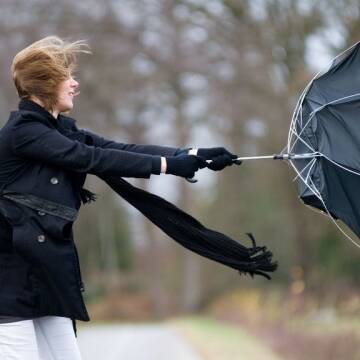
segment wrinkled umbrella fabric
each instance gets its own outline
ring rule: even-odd
[[[302,179],[298,176],[298,187],[300,198],[307,204],[330,214],[336,219],[340,219],[354,231],[356,235],[360,237],[360,99],[360,44],[358,43],[346,51],[334,61],[327,71],[313,80],[295,111],[297,111],[295,126],[296,133],[289,145],[289,150],[295,154],[307,153],[311,151],[317,152],[323,155],[315,159],[292,160],[292,165],[296,167],[297,172],[302,175]],[[315,195],[317,190],[319,196]]]

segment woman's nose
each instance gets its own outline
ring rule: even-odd
[[[75,80],[74,79],[72,85],[75,89],[76,88],[79,86],[79,83]]]

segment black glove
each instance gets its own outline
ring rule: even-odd
[[[179,155],[181,156],[166,157],[167,167],[166,174],[170,174],[179,176],[187,178],[191,178],[194,177],[195,173],[199,168],[203,168],[207,166],[207,163],[205,159],[199,156],[195,155]]]
[[[217,171],[224,169],[226,166],[230,166],[233,165],[233,160],[230,155],[225,154],[214,157],[213,160],[209,163],[207,163],[207,167],[212,170]]]
[[[221,170],[227,166],[230,166],[234,164],[241,165],[242,161],[240,160],[233,160],[238,158],[238,155],[233,154],[223,147],[215,147],[211,148],[198,148],[197,155],[203,157],[208,160],[214,160],[210,164],[206,164],[208,168],[215,171]]]
[[[229,151],[223,147],[215,147],[211,148],[199,148],[197,152],[197,155],[203,157],[207,160],[211,160],[215,157],[226,154],[227,155],[234,159],[238,157],[237,155],[233,154]]]

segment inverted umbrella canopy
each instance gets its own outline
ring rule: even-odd
[[[287,144],[280,154],[260,156],[240,157],[234,160],[247,160],[264,159],[287,160],[295,171],[298,187],[299,196],[306,205],[320,210],[330,217],[343,234],[360,249],[360,245],[341,229],[335,220],[340,219],[360,238],[360,93],[360,43],[359,41],[333,59],[329,67],[315,75],[303,91],[294,110],[289,130]]]
[[[324,72],[315,76],[305,89],[299,100],[294,112],[290,128],[287,149],[288,154],[300,154],[309,153],[314,155],[303,159],[288,159],[297,174],[299,194],[304,203],[321,210],[336,219],[340,219],[353,230],[356,235],[360,238],[360,109],[360,43],[357,43],[336,57],[328,69]]]

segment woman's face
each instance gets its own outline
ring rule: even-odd
[[[81,92],[76,92],[77,87],[78,89],[79,84],[71,75],[70,78],[60,83],[58,92],[58,96],[57,109],[59,113],[61,112],[65,112],[71,110],[73,107],[73,100],[74,96],[76,96]]]

